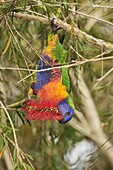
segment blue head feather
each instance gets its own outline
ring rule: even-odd
[[[67,122],[72,118],[74,114],[74,110],[73,109],[66,100],[67,99],[63,100],[58,104],[58,110],[61,112],[62,116],[63,117],[61,121],[58,122],[62,124],[63,124]]]

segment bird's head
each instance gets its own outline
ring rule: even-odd
[[[73,109],[66,100],[62,100],[58,105],[58,109],[61,114],[62,114],[62,118],[59,122],[60,124],[64,124],[70,120],[72,119],[70,118],[72,118],[74,114],[74,110]]]

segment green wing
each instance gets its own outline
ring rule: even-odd
[[[67,68],[63,68],[62,71],[62,83],[66,86],[66,90],[69,94],[71,90],[70,83],[70,79],[68,73],[68,69]]]
[[[71,97],[69,96],[71,95],[68,95],[67,100],[71,107],[75,110],[75,107]]]
[[[62,45],[59,41],[58,38],[55,44],[55,47],[52,52],[52,57],[56,59],[61,63],[59,64],[65,64],[65,61],[67,57],[67,51],[65,50],[64,49]],[[68,73],[68,69],[66,68],[62,68],[62,83],[66,86],[66,90],[69,94],[70,92],[70,79]]]
[[[57,59],[61,64],[65,63],[65,62],[67,55],[67,51],[65,50],[64,49],[62,45],[59,41],[60,40],[57,40],[55,46],[55,47],[52,52],[52,57]]]

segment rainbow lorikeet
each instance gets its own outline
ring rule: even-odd
[[[38,120],[57,120],[60,122],[59,123],[63,124],[67,122],[71,119],[74,114],[74,105],[70,96],[70,82],[68,74],[68,70],[66,68],[62,68],[62,69],[57,66],[64,64],[65,64],[66,55],[66,51],[63,48],[62,44],[59,42],[58,35],[51,32],[48,36],[48,45],[43,52],[41,58],[38,63],[38,68],[39,72],[36,73],[36,81],[31,85],[30,94],[36,96],[36,99],[30,99],[24,103],[23,111],[26,113],[26,117],[27,119]],[[43,71],[40,70],[44,69],[43,70]]]

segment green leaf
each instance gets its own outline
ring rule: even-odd
[[[19,163],[15,163],[13,167],[13,170],[17,170],[19,165],[17,164]]]
[[[27,154],[27,157],[33,161],[34,160],[33,156]]]
[[[13,156],[14,162],[16,160],[17,156],[17,150],[18,149],[14,148]]]
[[[5,144],[4,140],[1,134],[0,137],[0,150],[1,152]]]
[[[28,170],[33,170],[35,169],[26,163],[24,163],[24,164],[27,169]]]

